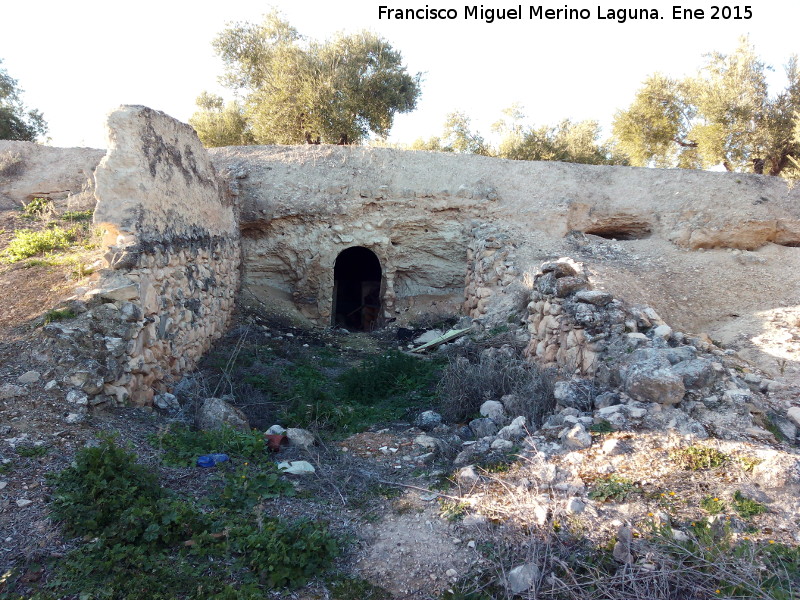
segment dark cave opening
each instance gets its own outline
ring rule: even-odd
[[[379,323],[381,303],[380,293],[382,274],[381,265],[375,253],[364,247],[356,246],[344,250],[337,256],[334,267],[333,310],[333,325],[359,331],[370,331],[376,328]]]

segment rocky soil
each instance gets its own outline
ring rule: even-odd
[[[290,477],[304,498],[276,500],[266,513],[287,518],[306,516],[330,522],[332,530],[352,539],[336,570],[373,583],[373,598],[438,598],[448,590],[501,589],[503,596],[518,588],[524,596],[569,585],[554,575],[525,566],[542,563],[536,552],[562,552],[562,538],[547,538],[555,531],[569,531],[595,546],[616,545],[630,533],[630,541],[613,552],[618,564],[645,571],[658,562],[646,541],[653,527],[667,527],[673,540],[694,539],[699,523],[732,531],[735,540],[764,544],[798,545],[800,473],[796,440],[758,428],[758,436],[732,427],[722,436],[702,434],[695,424],[725,417],[687,407],[639,402],[621,393],[615,398],[600,395],[576,409],[575,389],[557,385],[558,402],[540,428],[512,412],[520,403],[510,396],[487,400],[469,423],[447,423],[433,410],[409,412],[409,420],[379,423],[362,432],[336,441],[325,435],[311,446],[295,443],[268,460],[306,460],[316,469],[312,475]],[[70,423],[58,381],[51,383],[51,366],[36,360],[35,343],[5,335],[0,375],[3,467],[0,512],[3,534],[0,563],[20,570],[32,586],[49,574],[37,566],[62,556],[75,545],[48,516],[48,473],[68,466],[74,452],[110,430],[135,449],[141,460],[159,470],[164,484],[181,491],[199,490],[208,483],[208,472],[194,468],[165,468],[151,438],[171,421],[191,418],[184,410],[117,409],[93,412],[87,419]],[[306,357],[323,349],[341,358],[331,375],[371,354],[404,345],[386,331],[374,335],[302,330],[285,323],[262,321],[249,343],[268,345],[282,356]],[[514,352],[507,333],[478,332],[439,351],[449,357],[480,352]],[[786,414],[786,405],[800,405],[792,387],[776,386],[749,414]],[[254,328],[253,315],[240,314],[238,324],[214,351],[216,358],[240,349],[242,328]],[[291,594],[298,598],[333,598],[324,577]],[[759,503],[765,512],[741,517],[736,508],[739,496]],[[219,379],[221,367],[207,364],[191,381]],[[715,357],[735,373],[748,366],[732,354]],[[697,466],[689,460],[700,448],[720,459]],[[798,419],[797,409],[781,425],[787,434]],[[703,508],[709,502],[721,508],[716,515]],[[188,407],[187,396],[178,395],[181,405]]]

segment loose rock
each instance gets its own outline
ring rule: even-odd
[[[215,430],[220,429],[224,426],[228,426],[239,431],[249,432],[250,428],[247,418],[241,411],[224,400],[220,398],[207,398],[203,400],[198,408],[195,418],[195,423],[199,430]]]

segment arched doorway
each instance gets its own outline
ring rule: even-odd
[[[337,256],[334,266],[333,311],[333,325],[355,330],[371,331],[377,326],[381,307],[380,293],[382,273],[380,263],[375,253],[364,247],[356,246],[344,250]]]

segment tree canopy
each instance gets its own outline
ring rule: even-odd
[[[205,145],[211,147],[245,145],[249,145],[254,143],[253,137],[249,129],[243,107],[237,102],[225,103],[222,97],[203,92],[196,102],[200,110],[189,119],[189,124],[197,131],[198,135]]]
[[[584,121],[576,122],[566,119],[553,126],[533,126],[524,123],[525,116],[522,106],[515,104],[503,111],[503,117],[492,126],[492,130],[499,138],[498,146],[493,146],[478,132],[471,129],[471,120],[463,112],[452,112],[446,119],[442,136],[416,140],[409,149],[476,154],[517,160],[556,161],[590,164],[625,164],[625,159],[613,153],[610,142],[600,142],[601,130],[597,121]]]
[[[800,141],[796,132],[798,113],[800,109],[800,74],[796,57],[791,57],[786,67],[787,86],[777,94],[770,96],[765,73],[771,69],[757,57],[747,38],[742,38],[736,50],[728,55],[716,52],[706,56],[706,62],[695,76],[675,79],[659,74],[649,76],[629,107],[616,113],[613,124],[613,133],[618,149],[629,157],[631,164],[642,166],[652,165],[662,167],[707,168],[721,164],[729,171],[750,171],[761,174],[792,176],[800,174],[796,160],[800,155]]]
[[[401,54],[386,41],[373,33],[339,34],[327,41],[307,40],[276,13],[267,14],[261,24],[239,23],[229,26],[214,40],[214,47],[225,63],[225,74],[220,80],[242,97],[242,103],[224,106],[218,97],[204,95],[197,101],[201,109],[191,119],[205,145],[225,145],[231,140],[262,144],[335,143],[361,143],[371,134],[387,136],[392,126],[395,114],[413,111],[419,98],[421,74],[410,75],[403,64]]]
[[[28,141],[33,141],[47,133],[47,125],[42,115],[39,111],[25,108],[20,96],[22,90],[18,89],[18,81],[9,76],[7,71],[0,66],[0,139]],[[2,65],[2,59],[0,59],[0,65]]]

